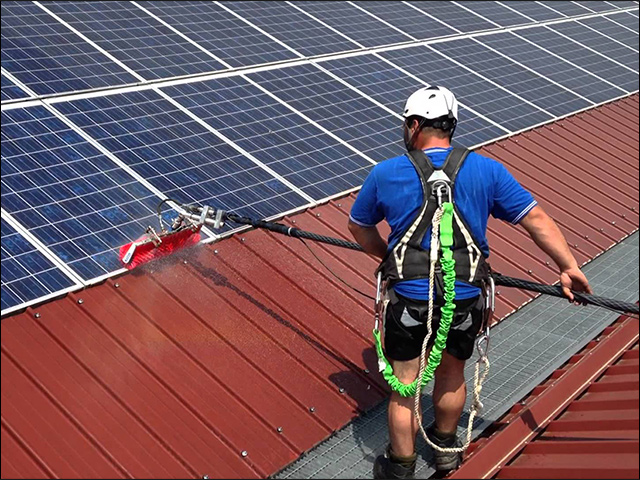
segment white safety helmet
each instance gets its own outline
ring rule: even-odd
[[[418,116],[430,120],[442,119],[443,123],[439,122],[433,126],[447,130],[454,128],[457,123],[458,117],[458,103],[453,93],[445,87],[437,86],[431,86],[422,88],[415,92],[408,98],[402,115],[406,119],[412,116]],[[449,124],[444,123],[448,118]]]

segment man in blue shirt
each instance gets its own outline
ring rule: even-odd
[[[573,301],[570,289],[592,293],[587,280],[580,270],[559,228],[531,196],[499,162],[472,152],[468,154],[457,174],[453,191],[453,202],[462,218],[458,222],[466,238],[470,261],[489,254],[486,232],[489,216],[523,226],[537,245],[553,259],[560,271],[560,283],[566,296]],[[365,181],[350,214],[349,228],[355,239],[369,253],[382,259],[407,237],[423,206],[423,190],[421,178],[409,157],[404,155],[378,163]],[[464,366],[473,353],[474,341],[482,325],[482,301],[479,288],[470,282],[457,280],[455,285],[456,311],[440,366],[436,369],[433,395],[435,422],[429,429],[430,439],[445,448],[459,445],[456,435],[457,426],[466,398]],[[429,278],[415,278],[393,284],[393,292],[398,301],[387,308],[384,320],[384,342],[386,355],[390,360],[395,374],[402,383],[409,384],[417,378],[422,344],[426,334],[426,308],[429,298]],[[442,87],[427,87],[417,91],[408,99],[404,113],[404,140],[408,151],[423,150],[435,168],[441,168],[451,149],[450,143],[457,121],[457,101],[450,91]],[[386,455],[377,459],[373,470],[375,478],[412,478],[415,468],[415,439],[418,427],[413,411],[413,398],[401,396],[393,390],[388,411],[390,443]],[[440,471],[458,467],[462,457],[458,454],[445,454],[435,451],[436,467]],[[387,242],[382,239],[375,226],[384,219],[392,229]],[[430,231],[423,236],[421,247],[429,251]],[[439,315],[434,314],[433,332],[438,328]],[[443,305],[442,298],[434,298],[435,305]]]

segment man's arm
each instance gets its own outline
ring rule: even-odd
[[[354,238],[364,249],[366,253],[373,255],[382,259],[386,255],[387,243],[383,240],[378,231],[377,227],[363,227],[350,220],[349,219],[348,227]]]
[[[540,206],[536,206],[519,222],[539,247],[552,258],[560,270],[560,281],[564,294],[573,302],[574,297],[570,290],[581,292],[593,293],[587,279],[578,266],[564,236],[555,222]]]

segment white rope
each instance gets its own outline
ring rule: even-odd
[[[473,399],[470,410],[465,442],[462,447],[442,447],[433,443],[429,438],[423,426],[420,404],[422,389],[421,381],[427,362],[427,347],[432,334],[432,324],[434,304],[434,290],[435,268],[438,257],[440,224],[444,208],[439,207],[433,216],[430,255],[429,290],[429,299],[427,325],[427,332],[422,347],[416,392],[414,398],[414,413],[418,421],[419,428],[426,443],[436,450],[443,453],[463,453],[468,447],[471,442],[472,431],[475,418],[483,406],[480,400],[482,385],[488,375],[490,364],[485,352],[481,354],[475,365]],[[480,363],[484,365],[484,372],[480,375]]]

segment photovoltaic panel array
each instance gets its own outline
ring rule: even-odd
[[[168,196],[181,203],[209,204],[254,217],[275,218],[357,189],[375,163],[402,154],[402,108],[407,97],[420,87],[441,84],[453,90],[461,104],[454,145],[478,145],[638,91],[638,2],[349,1],[345,2],[231,1],[2,2],[2,315],[69,290],[80,288],[121,271],[117,249],[140,236],[148,225],[157,225],[155,206]],[[162,216],[170,219],[176,213],[168,206]]]

